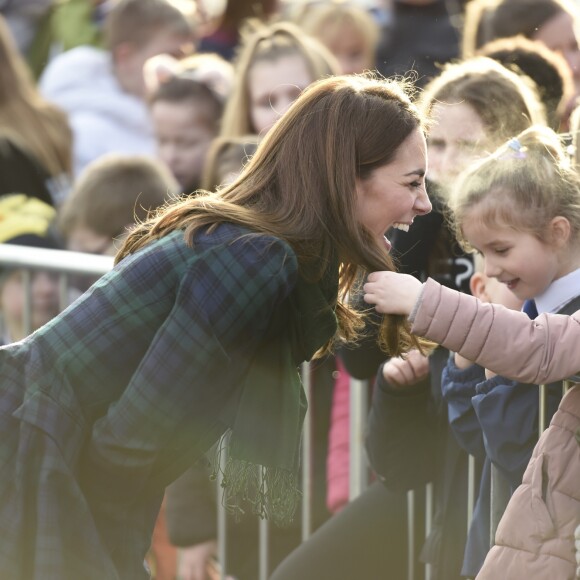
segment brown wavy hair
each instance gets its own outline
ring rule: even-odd
[[[353,340],[362,326],[362,315],[346,304],[346,298],[366,272],[395,269],[388,251],[357,219],[356,178],[368,178],[373,170],[392,161],[401,145],[413,131],[422,130],[422,118],[406,92],[406,83],[366,75],[333,77],[321,80],[308,87],[267,134],[237,180],[228,186],[169,206],[131,233],[117,256],[117,261],[175,230],[184,229],[187,243],[192,245],[195,232],[204,227],[211,228],[222,222],[230,222],[247,227],[253,231],[278,237],[290,244],[296,253],[301,272],[316,272],[309,279],[320,280],[329,267],[338,260],[340,264],[339,294],[336,305],[340,339]],[[418,344],[410,335],[401,317],[385,317],[379,329],[379,343],[393,355]]]

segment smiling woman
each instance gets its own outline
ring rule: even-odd
[[[228,431],[231,435],[225,473],[227,504],[236,510],[246,497],[259,513],[280,523],[292,519],[298,498],[296,464],[305,406],[296,366],[328,350],[337,339],[353,340],[361,327],[363,314],[342,301],[365,271],[394,269],[392,261],[361,200],[381,194],[381,228],[411,220],[416,213],[429,210],[422,182],[425,163],[421,116],[400,84],[369,76],[328,78],[309,87],[270,130],[239,177],[222,189],[173,203],[131,231],[119,253],[116,266],[65,311],[23,341],[0,349],[0,454],[2,477],[0,481],[0,567],[5,578],[61,578],[112,579],[144,577],[143,561],[164,489]],[[380,325],[381,342],[389,340],[394,352],[413,339],[399,319],[384,319]],[[407,149],[414,154],[410,165]]]
[[[416,215],[423,215],[431,212],[431,205],[425,187],[425,177],[427,165],[427,157],[424,133],[418,129],[411,133],[400,148],[391,163],[377,168],[367,177],[357,179],[357,190],[359,197],[358,209],[361,222],[377,237],[383,238],[385,232],[392,226],[407,232]]]

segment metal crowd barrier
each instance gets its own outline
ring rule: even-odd
[[[70,302],[69,281],[70,275],[78,275],[100,277],[113,267],[112,257],[66,251],[32,248],[0,243],[0,267],[23,269],[25,293],[24,308],[24,327],[29,333],[31,329],[31,272],[35,270],[50,271],[59,274],[60,305],[63,310]],[[369,469],[364,448],[364,436],[369,403],[368,398],[368,383],[351,378],[350,387],[350,465],[349,496],[352,501],[365,490],[369,482]],[[420,527],[427,536],[431,530],[433,514],[433,484],[428,484],[425,489],[407,492],[408,522],[408,580],[430,580],[431,572],[429,565],[419,566],[416,555],[423,541],[416,531],[416,522],[423,518],[424,523]],[[312,532],[312,496],[310,486],[312,476],[312,416],[307,412],[304,425],[302,451],[302,540],[306,541]],[[492,467],[492,484],[490,545],[493,545],[496,528],[510,496],[504,479],[499,477],[496,469]],[[217,485],[218,509],[217,521],[218,558],[221,564],[221,578],[225,579],[227,572],[227,531],[228,519],[221,501],[221,481],[218,475]],[[268,544],[269,526],[267,521],[256,518],[259,532],[259,580],[267,580],[269,573]],[[475,491],[477,486],[474,457],[470,457],[468,464],[468,507],[466,530],[470,527],[476,496]],[[539,390],[539,414],[538,435],[547,427],[546,402],[546,388],[542,385]],[[309,365],[305,363],[301,369],[302,379],[307,398],[310,399],[311,386]],[[571,382],[565,381],[563,395],[570,388]]]

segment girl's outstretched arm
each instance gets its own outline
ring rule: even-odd
[[[365,287],[365,301],[375,305],[379,312],[411,315],[412,332],[436,342],[480,365],[504,376],[524,382],[539,384],[572,377],[580,372],[580,311],[570,316],[551,314],[543,314],[533,321],[523,313],[507,309],[499,305],[483,303],[473,297],[445,287],[430,279],[422,286],[411,283],[409,276],[388,272],[372,273]]]

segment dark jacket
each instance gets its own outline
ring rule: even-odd
[[[457,58],[459,53],[460,32],[452,23],[452,17],[448,10],[449,3],[442,0],[435,0],[427,4],[417,5],[403,1],[395,1],[393,5],[394,10],[391,22],[382,32],[377,52],[377,68],[384,76],[403,75],[412,70],[417,72],[417,86],[424,86],[430,79],[439,74],[438,64],[443,64]]]
[[[233,422],[240,394],[238,386],[266,335],[270,320],[282,306],[297,281],[297,262],[290,246],[271,236],[256,236],[245,242],[238,238],[246,231],[225,223],[211,233],[197,233],[195,250],[185,244],[183,232],[175,231],[123,260],[66,310],[25,340],[0,349],[0,568],[3,578],[34,580],[86,579],[129,580],[147,577],[143,564],[164,489],[198,459]]]

